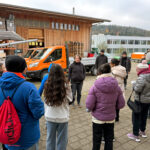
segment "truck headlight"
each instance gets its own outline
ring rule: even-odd
[[[29,65],[30,68],[35,67],[37,67],[39,63],[40,62],[35,62],[37,63],[33,63]]]

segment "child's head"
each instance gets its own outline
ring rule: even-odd
[[[58,106],[63,105],[61,104],[67,100],[65,100],[66,94],[66,90],[65,85],[66,87],[66,81],[64,72],[61,66],[57,64],[53,64],[50,70],[49,76],[47,81],[45,85],[44,95],[45,97],[45,103],[50,106]]]
[[[120,62],[119,60],[114,58],[115,59],[111,59],[110,65],[111,67],[118,66]]]
[[[138,64],[136,69],[137,73],[141,72],[141,71],[149,68],[149,67],[146,60],[143,60],[142,63],[140,63]]]
[[[98,68],[98,75],[104,74],[111,73],[111,68],[109,64],[107,63],[102,65]]]

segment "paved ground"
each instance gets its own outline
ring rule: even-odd
[[[91,150],[92,148],[92,130],[91,115],[85,111],[85,102],[89,89],[95,81],[95,77],[91,76],[87,76],[85,81],[84,84],[82,94],[82,101],[83,107],[81,108],[76,107],[74,110],[71,105],[70,110],[69,133],[69,137],[68,146],[67,150]],[[114,150],[150,150],[150,129],[149,131],[150,125],[150,120],[148,120],[147,125],[147,129],[148,138],[144,139],[141,139],[141,143],[137,143],[128,139],[126,135],[127,133],[131,132],[132,128],[131,119],[131,112],[127,106],[122,110],[121,109],[120,118],[120,122],[115,124],[115,134],[116,142],[114,142]],[[38,150],[45,150],[46,140],[46,134],[45,121],[44,116],[40,121],[41,130],[40,149]],[[133,64],[132,71],[129,77],[127,90],[126,91],[126,99],[128,98],[130,93],[131,93],[131,86],[130,81],[136,79],[135,68],[135,64]],[[37,87],[39,87],[40,83],[41,82],[34,82]],[[101,150],[103,150],[104,145],[102,144]]]

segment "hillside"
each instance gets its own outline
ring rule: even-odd
[[[92,28],[92,34],[100,34],[98,33],[109,35],[115,35],[130,36],[138,36],[149,37],[150,35],[150,31],[138,28],[132,27],[121,26],[113,25],[93,25]]]

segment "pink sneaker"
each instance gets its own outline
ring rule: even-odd
[[[145,132],[140,131],[139,134],[141,137],[146,138],[147,138],[147,136]]]
[[[139,136],[136,136],[131,133],[130,133],[126,135],[128,136],[128,138],[133,140],[137,142],[140,142]]]

